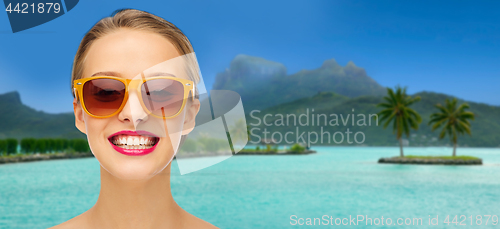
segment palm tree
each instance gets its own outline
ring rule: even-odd
[[[384,97],[385,102],[378,104],[377,103],[377,107],[385,108],[377,114],[381,117],[380,121],[383,122],[385,119],[384,129],[392,122],[393,126],[393,133],[395,133],[400,145],[400,156],[404,158],[402,139],[403,132],[408,138],[409,136],[410,128],[417,130],[422,120],[421,116],[414,110],[408,107],[417,101],[421,101],[419,95],[413,98],[406,94],[406,88],[402,88],[398,86],[394,90],[390,88],[387,88],[388,96]]]
[[[470,123],[468,119],[474,120],[475,116],[474,113],[465,110],[470,108],[468,104],[464,103],[457,107],[457,99],[455,98],[452,100],[446,99],[445,106],[438,104],[435,107],[439,109],[440,112],[435,113],[430,116],[431,120],[430,119],[429,125],[433,124],[432,129],[433,131],[442,126],[444,126],[439,136],[440,139],[444,138],[448,134],[453,145],[453,156],[456,156],[456,152],[457,142],[458,135],[462,135],[466,133],[471,134],[470,127]]]

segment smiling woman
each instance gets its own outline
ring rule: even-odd
[[[53,228],[215,228],[214,226],[190,214],[177,205],[172,196],[170,188],[170,172],[171,162],[184,137],[194,128],[196,116],[200,108],[195,86],[200,79],[197,73],[197,65],[190,42],[178,28],[163,19],[146,12],[135,10],[121,10],[112,16],[100,20],[84,37],[76,54],[73,66],[72,87],[75,98],[73,102],[76,126],[81,132],[86,134],[92,152],[101,165],[101,190],[96,204],[87,211]]]

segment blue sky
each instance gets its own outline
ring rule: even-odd
[[[368,74],[383,86],[392,87],[398,85],[407,86],[410,93],[426,90],[449,94],[467,100],[500,105],[500,15],[497,11],[500,4],[496,1],[278,1],[123,1],[80,1],[73,10],[54,20],[34,28],[14,34],[11,31],[6,12],[0,13],[0,94],[15,90],[19,91],[23,102],[29,106],[49,113],[72,112],[72,99],[69,87],[72,60],[83,34],[96,22],[119,8],[136,8],[156,14],[174,23],[190,38],[196,52],[202,73],[209,86],[217,73],[223,71],[237,54],[251,55],[282,63],[287,67],[289,74],[305,69],[317,69],[324,60],[334,58],[343,66],[352,60],[357,66],[365,68]]]

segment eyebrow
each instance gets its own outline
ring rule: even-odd
[[[98,72],[91,75],[90,77],[97,76],[120,76],[120,74],[116,72],[107,71],[105,72]],[[174,75],[169,73],[161,72],[155,72],[157,73],[148,74],[148,77],[161,76],[168,76],[177,77]]]
[[[116,72],[112,72],[108,71],[109,72],[98,72],[91,75],[90,77],[101,75],[99,76],[120,76],[120,74]]]
[[[169,73],[161,72],[154,72],[156,73],[148,74],[148,77],[161,76],[168,76],[177,77],[174,75]]]

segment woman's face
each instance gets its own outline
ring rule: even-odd
[[[93,118],[83,111],[80,103],[74,102],[76,125],[78,129],[87,135],[91,150],[103,168],[113,175],[121,179],[132,180],[148,179],[164,170],[170,163],[178,146],[181,135],[187,134],[194,125],[194,120],[199,108],[199,101],[188,102],[181,114],[171,119],[155,118],[147,115],[140,103],[136,91],[130,91],[128,100],[121,112],[111,118]],[[125,29],[121,29],[106,35],[93,43],[88,51],[84,64],[83,79],[97,75],[101,76],[105,75],[118,77],[126,79],[134,79],[143,75],[154,66],[181,55],[168,40],[157,34],[150,32]],[[127,155],[119,152],[113,142],[121,139],[147,141],[149,136],[137,136],[133,133],[138,130],[147,131],[159,138],[149,138],[149,140],[159,140],[151,153],[140,155]],[[112,137],[121,131],[117,140]]]

